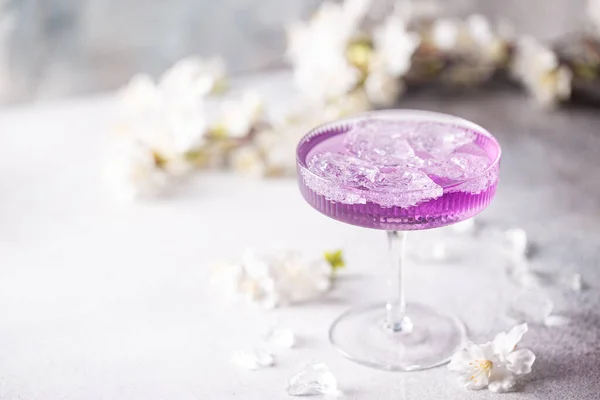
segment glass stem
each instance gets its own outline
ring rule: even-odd
[[[390,273],[388,281],[389,295],[386,305],[386,327],[394,332],[410,333],[412,330],[412,323],[405,313],[406,306],[403,273],[405,246],[407,233],[400,231],[387,231],[388,236],[390,260]]]

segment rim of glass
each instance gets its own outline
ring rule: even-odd
[[[495,144],[498,151],[495,158],[489,166],[477,176],[442,187],[445,190],[479,179],[485,175],[499,164],[501,157],[502,150],[497,140],[489,131],[477,124],[463,118],[448,114],[425,110],[411,109],[389,109],[364,112],[318,125],[305,134],[299,142],[296,148],[296,163],[304,172],[316,179],[326,182],[332,182],[331,180],[321,177],[310,170],[307,166],[305,160],[301,160],[299,156],[300,148],[309,140],[324,133],[330,128],[342,126],[349,123],[366,119],[369,117],[386,116],[394,116],[403,115],[425,121],[429,119],[433,122],[446,122],[460,125],[484,135],[491,139]],[[401,193],[414,193],[423,191],[419,189],[407,191]],[[351,188],[355,190],[368,190],[359,188]],[[411,118],[406,118],[407,122]]]

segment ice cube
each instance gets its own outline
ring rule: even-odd
[[[330,180],[335,183],[357,188],[370,186],[368,184],[374,182],[379,169],[367,162],[351,155],[327,152],[323,152],[315,155],[310,158],[308,162],[309,170],[322,177]]]
[[[355,127],[345,136],[344,143],[349,152],[362,159],[367,160],[379,166],[419,166],[423,164],[423,160],[416,156],[413,149],[410,145],[407,140],[415,129],[417,124],[411,123],[403,123],[380,120],[373,120],[359,124]]]
[[[338,394],[337,381],[325,363],[321,362],[317,362],[308,366],[289,379],[287,389],[287,393],[291,396],[303,396],[318,395],[322,394],[327,395],[334,396]]]
[[[239,367],[250,370],[254,370],[262,368],[269,367],[273,366],[275,362],[273,355],[263,350],[259,349],[248,349],[234,352],[231,358],[232,363],[233,363]]]
[[[393,207],[391,206],[406,207],[412,206],[422,201],[433,199],[439,197],[443,194],[443,189],[424,173],[420,171],[398,168],[385,173],[381,172],[376,176],[376,180],[370,187],[371,191],[366,194],[369,200],[385,207]]]
[[[491,163],[487,157],[469,154],[457,153],[446,157],[425,159],[423,169],[427,174],[458,181],[470,179],[481,175]]]
[[[436,123],[421,123],[414,134],[409,138],[409,142],[413,149],[418,152],[428,153],[434,156],[448,154],[453,152],[463,146],[473,142],[475,140],[476,134],[463,128],[446,124]]]
[[[296,344],[296,336],[293,330],[288,328],[284,328],[272,329],[270,328],[265,330],[263,337],[266,342],[274,346],[280,347],[293,348]]]

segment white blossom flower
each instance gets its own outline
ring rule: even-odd
[[[405,75],[410,68],[412,55],[420,44],[420,36],[416,33],[407,31],[403,20],[397,16],[392,16],[387,18],[383,25],[374,31],[374,35],[375,63],[381,64],[381,69],[393,77],[400,77]]]
[[[250,251],[246,251],[240,264],[221,266],[213,275],[212,282],[222,291],[234,298],[240,298],[264,308],[271,308],[284,305],[290,305],[315,299],[325,292],[330,288],[330,279],[331,269],[328,263],[323,259],[312,259],[304,257],[297,253],[286,253],[278,256],[264,257],[257,257]]]
[[[381,107],[387,107],[395,104],[404,88],[403,82],[398,78],[384,72],[376,71],[369,74],[364,84],[365,91],[369,100],[373,105]]]
[[[148,75],[139,75],[134,77],[126,87],[121,90],[119,94],[120,104],[124,112],[124,121],[137,139],[141,141],[167,159],[175,157],[198,146],[203,142],[207,126],[207,118],[202,97],[186,94],[178,96],[169,96],[156,85]]]
[[[496,64],[505,60],[507,53],[507,47],[505,41],[506,31],[501,35],[492,29],[490,23],[484,16],[477,14],[472,14],[463,21],[453,18],[439,18],[433,24],[431,32],[431,39],[433,44],[439,49],[446,52],[451,52],[466,57],[476,63],[483,74],[478,80],[488,75]]]
[[[119,106],[128,116],[153,118],[158,110],[162,109],[164,102],[163,96],[154,81],[152,77],[146,74],[137,74],[131,78],[126,86],[119,90],[118,94]]]
[[[125,137],[117,140],[110,152],[110,158],[105,171],[105,178],[110,185],[116,198],[120,200],[133,200],[137,198],[149,197],[160,193],[164,188],[168,180],[166,172],[160,168],[157,164],[155,155],[150,148],[130,137]]]
[[[559,61],[557,55],[550,49],[531,37],[524,37],[518,42],[515,56],[512,67],[512,72],[523,84],[528,91],[532,94],[539,104],[545,107],[551,107],[555,105],[560,101],[567,100],[571,94],[571,87],[572,73],[568,68],[559,65]]]
[[[347,93],[357,85],[361,76],[361,72],[349,63],[345,56],[345,52],[352,37],[358,33],[359,25],[368,8],[369,0],[350,0],[340,4],[328,2],[323,3],[309,22],[290,25],[287,30],[288,41],[287,54],[293,66],[295,83],[302,92],[312,99],[324,103]]]
[[[331,267],[324,258],[309,258],[297,252],[288,252],[274,259],[276,281],[276,285],[281,301],[290,304],[305,302],[317,298],[330,289],[331,285]]]
[[[437,18],[433,24],[432,29],[432,41],[437,48],[444,51],[450,51],[456,48],[461,27],[459,20],[448,18]]]
[[[272,262],[266,258],[257,257],[252,251],[247,250],[243,256],[242,262],[243,274],[239,283],[239,289],[241,293],[248,301],[259,304],[265,308],[275,308],[280,302],[280,298],[276,286],[276,277],[273,270]]]
[[[460,381],[466,389],[479,390],[487,387],[492,392],[505,392],[511,390],[516,383],[515,376],[530,373],[536,357],[530,349],[517,349],[517,344],[528,329],[527,324],[520,324],[508,331],[499,333],[492,341],[479,346],[469,341],[464,349],[456,353],[452,358],[448,366],[450,370],[457,371],[460,375]]]
[[[223,129],[226,136],[233,138],[241,138],[247,136],[255,125],[262,119],[263,113],[263,102],[258,93],[252,90],[245,91],[239,100],[225,100],[221,106],[221,116],[218,121],[219,128]]]
[[[211,283],[223,294],[233,301],[240,299],[267,309],[273,308],[280,304],[280,300],[276,291],[275,282],[270,261],[264,257],[258,257],[251,250],[247,250],[243,256],[241,262],[233,264],[224,264],[217,266],[213,272],[211,279]]]
[[[229,164],[233,170],[248,176],[257,177],[261,177],[265,175],[266,171],[266,166],[260,151],[254,146],[249,145],[237,148],[231,151]]]
[[[264,155],[264,161],[269,175],[282,176],[292,176],[296,171],[296,148],[299,141],[309,129],[317,125],[306,126],[298,122],[290,122],[290,123],[279,125],[267,130],[260,132],[256,137],[255,142]]]
[[[188,171],[192,167],[185,157],[187,153],[196,149],[203,145],[208,126],[203,97],[192,91],[176,93],[170,92],[162,85],[157,85],[149,75],[141,74],[133,77],[127,86],[120,90],[118,96],[122,114],[122,123],[132,139],[152,151],[154,155],[160,159],[162,170],[174,175],[180,175]],[[177,86],[173,83],[165,86]]]
[[[404,89],[401,79],[410,69],[412,56],[421,41],[418,34],[407,31],[403,20],[397,16],[392,16],[387,18],[382,26],[374,31],[374,48],[369,67],[369,72],[364,83],[364,89],[369,102],[375,106],[386,107],[394,104]]]
[[[466,26],[470,36],[479,46],[483,47],[492,46],[496,39],[496,36],[493,31],[488,20],[483,16],[479,14],[471,14],[466,20]]]
[[[371,108],[370,102],[365,90],[357,89],[343,96],[323,107],[315,114],[314,118],[317,118],[324,122],[326,122],[370,110]],[[315,127],[316,125],[311,126]]]
[[[203,59],[195,56],[185,58],[177,62],[165,72],[161,77],[158,84],[159,88],[168,95],[173,97],[190,96],[203,97],[219,89],[225,79],[225,65],[223,60],[219,58]]]
[[[259,132],[255,138],[255,144],[261,149],[269,174],[279,176],[293,176],[296,172],[296,147],[301,138],[311,129],[324,123],[347,115],[362,112],[370,109],[370,104],[364,90],[357,90],[325,106],[312,104],[304,105],[289,113],[279,116],[278,120],[272,119],[270,123],[270,128]]]

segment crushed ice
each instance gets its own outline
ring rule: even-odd
[[[331,200],[349,204],[363,204],[369,201],[385,207],[410,207],[423,201],[438,198],[444,193],[443,185],[448,186],[447,192],[460,191],[478,193],[488,188],[497,178],[497,169],[487,170],[491,161],[474,142],[476,134],[466,129],[448,124],[385,120],[369,120],[358,122],[344,137],[345,154],[326,151],[312,155],[306,162],[310,173],[303,172],[305,183],[315,191]]]
[[[275,364],[275,360],[273,355],[265,350],[259,349],[248,349],[234,352],[231,358],[232,363],[241,368],[251,370],[255,370],[263,368],[271,367]]]
[[[268,343],[274,346],[278,347],[291,348],[297,346],[297,339],[295,334],[293,330],[288,328],[267,328],[263,334],[263,339]]]
[[[335,396],[339,397],[341,393],[338,389],[337,380],[331,372],[328,366],[322,362],[318,362],[309,365],[293,376],[288,380],[287,393],[291,396],[301,396],[322,395]]]

